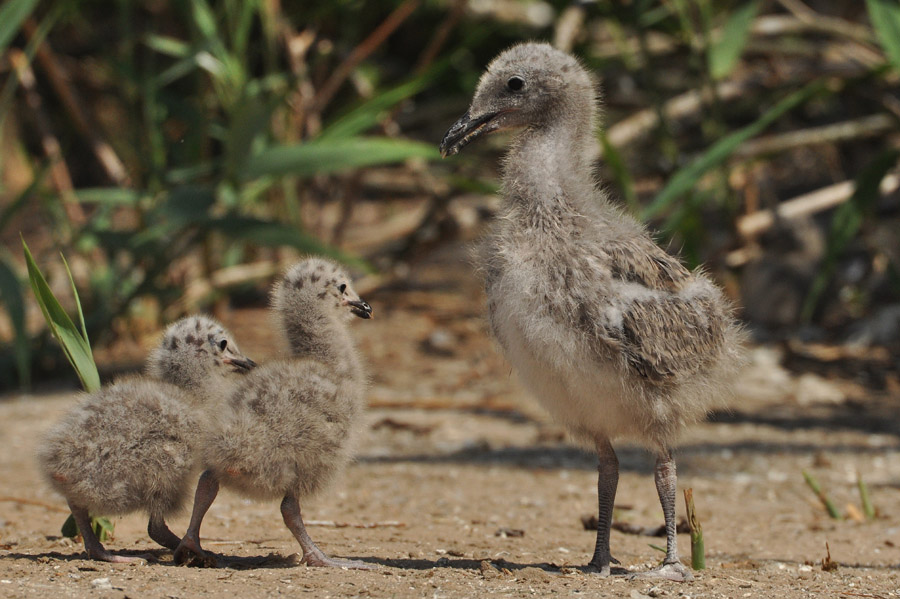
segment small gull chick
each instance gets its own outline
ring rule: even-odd
[[[452,155],[479,136],[502,129],[520,129],[503,164],[502,208],[484,248],[482,258],[491,329],[525,385],[579,441],[597,450],[599,513],[596,547],[588,568],[608,577],[610,570],[609,534],[618,479],[618,460],[610,442],[620,437],[633,438],[656,451],[655,481],[665,520],[668,549],[662,566],[639,576],[691,580],[692,574],[678,559],[675,519],[676,470],[671,448],[685,426],[700,419],[727,394],[727,383],[740,362],[742,334],[721,291],[699,271],[691,272],[655,244],[642,225],[610,202],[592,175],[598,107],[596,86],[588,72],[571,56],[542,43],[526,43],[509,48],[492,61],[481,78],[468,111],[449,130],[439,146],[444,156]]]
[[[220,430],[210,437],[204,452],[206,469],[198,483],[190,525],[175,555],[176,561],[187,562],[195,556],[202,565],[215,565],[216,560],[202,550],[199,533],[202,520],[217,495],[220,484],[259,501],[280,499],[283,520],[303,549],[303,564],[364,569],[373,567],[363,562],[330,558],[310,539],[301,518],[300,500],[322,489],[350,461],[363,410],[366,380],[347,322],[353,315],[370,319],[372,310],[352,289],[350,279],[341,267],[327,259],[311,258],[292,266],[272,291],[272,308],[278,330],[283,331],[291,350],[291,358],[272,361],[255,369],[233,392],[229,401],[231,413],[225,418]]]
[[[223,393],[243,373],[256,365],[241,354],[229,333],[216,321],[203,315],[185,318],[171,325],[148,361],[148,375],[123,378],[89,395],[45,435],[38,453],[41,469],[52,486],[66,498],[79,529],[89,558],[109,562],[134,562],[142,558],[114,555],[104,548],[92,530],[90,516],[122,515],[141,510],[149,514],[148,534],[158,544],[174,550],[180,541],[167,527],[164,519],[182,508],[200,468],[201,436],[207,425],[206,413],[224,400]]]

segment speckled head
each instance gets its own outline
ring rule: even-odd
[[[492,61],[481,78],[469,109],[447,132],[440,145],[440,151],[444,157],[456,154],[466,145],[478,137],[499,130],[526,127],[539,127],[566,120],[592,128],[597,101],[597,89],[591,76],[574,57],[547,44],[530,42],[516,45],[504,51]]]
[[[352,315],[365,319],[372,318],[372,308],[353,291],[351,279],[342,267],[329,259],[315,257],[306,259],[292,266],[273,289],[272,300],[274,308],[283,316],[300,311],[315,310],[342,317]]]
[[[159,345],[151,354],[148,360],[148,373],[151,377],[172,383],[186,389],[195,389],[208,385],[212,379],[225,377],[232,373],[244,373],[256,366],[254,362],[242,354],[230,333],[217,321],[207,316],[200,315],[182,318],[167,328]]]

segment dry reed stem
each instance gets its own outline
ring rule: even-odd
[[[50,177],[62,201],[69,224],[79,227],[85,223],[86,217],[74,193],[73,184],[69,169],[62,154],[61,146],[58,139],[52,131],[49,120],[44,112],[42,100],[37,90],[34,74],[24,53],[20,49],[13,48],[8,51],[9,61],[15,70],[24,90],[27,105],[31,110],[40,135],[42,146],[45,154],[50,161]]]
[[[124,165],[109,143],[102,139],[98,132],[99,128],[91,120],[74,90],[63,73],[48,41],[44,40],[37,48],[36,57],[76,128],[87,141],[100,164],[112,181],[119,186],[128,186],[130,181]],[[38,26],[32,17],[24,22],[23,28],[30,41],[36,35]]]
[[[789,220],[814,214],[834,207],[848,200],[853,194],[856,188],[855,181],[848,180],[813,191],[780,203],[774,210],[765,210],[741,217],[737,223],[737,231],[745,238],[751,238],[769,229],[779,220]],[[882,194],[894,193],[900,186],[900,176],[893,174],[889,174],[881,181],[880,190]]]
[[[353,49],[343,62],[338,66],[317,92],[312,102],[310,112],[320,113],[329,102],[356,66],[366,58],[390,36],[412,13],[419,6],[420,0],[405,0],[367,37]]]

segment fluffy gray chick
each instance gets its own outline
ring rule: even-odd
[[[468,112],[452,126],[441,143],[442,155],[452,155],[478,136],[502,129],[520,129],[504,162],[501,210],[482,253],[490,323],[495,336],[524,383],[559,421],[580,441],[597,450],[599,457],[599,522],[595,551],[589,566],[605,576],[610,573],[609,535],[619,467],[611,441],[620,437],[634,438],[657,452],[655,480],[666,523],[667,551],[663,566],[641,576],[689,580],[693,576],[678,560],[675,529],[676,470],[671,447],[685,426],[701,418],[726,395],[727,382],[740,360],[741,332],[721,291],[700,272],[691,272],[656,245],[641,224],[610,203],[592,175],[596,144],[594,133],[598,109],[597,90],[589,73],[571,56],[546,44],[526,43],[505,50],[488,67],[480,81]]]
[[[164,518],[182,508],[200,467],[201,432],[206,428],[205,404],[223,400],[222,391],[226,385],[236,383],[237,376],[255,365],[241,354],[229,333],[213,319],[201,315],[182,319],[168,328],[159,346],[150,357],[147,377],[134,376],[119,380],[89,395],[50,430],[41,443],[38,454],[41,469],[52,486],[66,498],[83,538],[89,558],[111,562],[131,562],[142,558],[118,556],[106,550],[91,530],[89,514],[109,516],[145,511],[149,514],[148,534],[159,544],[174,550],[180,539],[167,528]]]
[[[216,560],[201,549],[199,532],[203,517],[217,495],[220,484],[249,497],[262,500],[280,499],[283,520],[303,549],[303,562],[311,566],[370,568],[367,563],[330,558],[317,547],[307,533],[302,520],[299,501],[324,487],[352,458],[353,445],[364,404],[365,376],[346,322],[353,316],[371,318],[371,308],[353,291],[349,277],[336,263],[315,257],[292,266],[272,292],[272,306],[277,328],[285,333],[293,356],[257,367],[230,396],[231,413],[218,433],[212,436],[204,451],[206,469],[198,483],[190,526],[174,557],[181,563],[195,556],[203,565],[214,565]]]

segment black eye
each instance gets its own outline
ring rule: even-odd
[[[342,283],[338,288],[340,293],[344,293],[347,287],[348,286],[344,283]]]
[[[508,80],[507,85],[508,89],[515,92],[521,91],[525,85],[525,81],[522,77],[514,76]]]
[[[220,351],[224,351],[226,349],[227,345],[227,341],[226,339],[222,339],[218,344]]]

